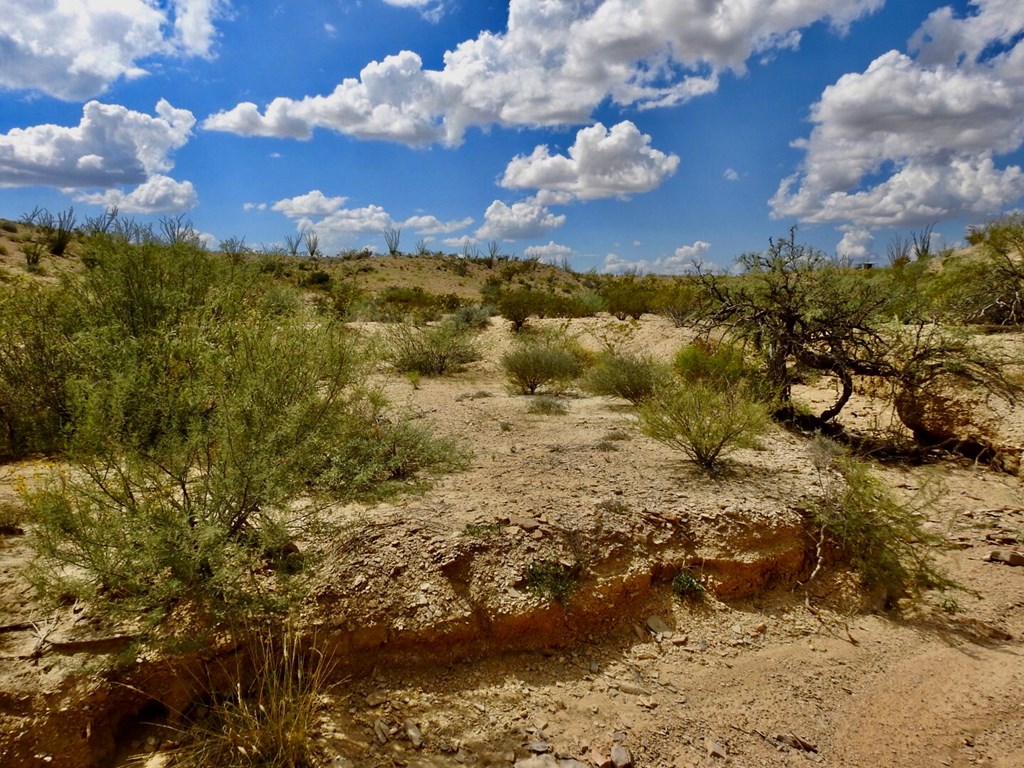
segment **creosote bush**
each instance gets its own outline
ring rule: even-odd
[[[663,368],[652,356],[618,351],[607,351],[597,356],[593,366],[588,372],[582,384],[583,388],[592,394],[621,397],[634,404],[640,404],[653,397],[660,381],[664,376]]]
[[[589,355],[578,343],[563,334],[548,333],[535,335],[521,342],[513,349],[502,356],[501,363],[512,391],[531,395],[543,388],[558,392],[563,389],[581,374],[590,360]]]
[[[932,588],[948,589],[957,585],[935,564],[933,552],[942,542],[942,538],[924,528],[924,512],[935,500],[926,492],[908,504],[902,504],[872,471],[867,463],[849,456],[839,447],[823,438],[818,438],[811,446],[812,459],[819,471],[820,496],[810,506],[810,515],[819,532],[819,557],[822,544],[827,541],[834,545],[859,573],[864,585],[884,607],[892,607],[900,598]]]
[[[726,458],[737,449],[758,447],[761,436],[767,431],[770,423],[769,415],[764,405],[747,397],[741,388],[723,389],[713,387],[701,382],[686,384],[675,383],[662,386],[654,397],[640,408],[641,429],[646,435],[664,444],[681,451],[709,474],[721,473]]]
[[[438,376],[459,371],[468,363],[480,359],[480,352],[475,340],[476,330],[453,319],[448,319],[435,325],[417,326],[407,323],[400,323],[389,327],[385,333],[385,355],[397,372],[414,372],[427,376]]]

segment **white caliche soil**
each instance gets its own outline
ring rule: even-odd
[[[507,393],[496,361],[511,342],[506,325],[495,322],[483,337],[487,357],[456,377],[421,381],[416,389],[397,376],[386,384],[392,401],[473,448],[470,469],[438,480],[427,493],[371,508],[349,506],[336,512],[346,533],[326,544],[332,556],[318,575],[318,604],[307,613],[311,637],[333,658],[341,682],[323,697],[322,750],[334,766],[566,765],[601,765],[628,752],[636,766],[883,766],[1024,766],[1024,569],[987,560],[991,552],[1024,549],[1024,496],[1019,478],[950,459],[920,467],[882,466],[881,475],[907,499],[937,479],[944,486],[930,522],[955,545],[940,560],[971,592],[928,595],[920,604],[877,615],[850,575],[833,566],[804,584],[815,565],[815,543],[800,514],[820,483],[802,438],[777,430],[757,450],[737,453],[730,475],[711,481],[680,455],[640,435],[631,408],[613,399],[567,395],[568,414],[543,416],[526,413],[532,399]],[[28,552],[22,536],[0,536],[0,752],[5,766],[109,764],[120,747],[143,757],[165,737],[133,724],[153,717],[159,706],[136,713],[148,699],[183,708],[198,686],[198,655],[173,667],[143,657],[127,667],[132,689],[110,684],[95,670],[121,648],[123,629],[94,626],[86,605],[48,615],[34,605],[23,571]],[[609,343],[668,356],[686,335],[659,318],[624,324],[606,317],[572,322],[570,330],[595,349]],[[530,593],[525,576],[531,562],[584,563],[580,586],[564,607]],[[717,596],[700,605],[673,599],[668,582],[682,566],[701,576]],[[850,418],[868,424],[885,418],[879,403],[861,395],[849,406]],[[1020,435],[1020,413],[1004,411],[1005,434]],[[171,754],[156,752],[148,764],[163,765]],[[11,468],[24,476],[38,467]]]

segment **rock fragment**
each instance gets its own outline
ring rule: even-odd
[[[629,748],[620,743],[615,743],[611,749],[610,758],[614,768],[632,768],[633,764],[633,758]]]

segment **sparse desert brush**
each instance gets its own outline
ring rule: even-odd
[[[582,574],[582,565],[578,562],[570,565],[560,561],[542,559],[531,562],[528,566],[524,579],[527,588],[533,595],[554,601],[564,606],[577,587]]]
[[[664,444],[681,451],[709,474],[721,473],[726,458],[738,449],[758,447],[760,437],[769,429],[770,417],[764,405],[747,397],[741,388],[719,389],[700,382],[688,383],[674,383],[663,385],[654,397],[640,408],[641,428],[646,435]]]
[[[583,372],[589,361],[589,355],[578,342],[563,333],[552,332],[537,334],[519,343],[513,349],[502,356],[501,363],[511,389],[522,394],[535,394],[541,387],[560,392]]]
[[[496,301],[496,307],[500,315],[512,324],[513,331],[518,332],[523,328],[529,318],[538,314],[540,310],[540,302],[538,296],[534,291],[523,288],[511,291],[504,291],[499,294]]]
[[[582,387],[592,394],[621,397],[634,404],[639,404],[653,397],[659,382],[665,375],[662,365],[657,362],[653,356],[619,351],[606,351],[598,356],[583,381]]]
[[[289,300],[256,263],[230,264],[189,243],[129,242],[118,238],[97,249],[95,265],[73,281],[42,286],[12,296],[2,305],[5,322],[12,311],[20,321],[0,325],[10,335],[0,373],[0,402],[18,400],[19,421],[4,425],[19,439],[5,451],[68,448],[69,467],[25,498],[34,521],[32,542],[37,551],[35,581],[46,595],[92,597],[103,611],[159,619],[167,608],[185,599],[208,609],[215,620],[280,609],[301,592],[303,561],[290,556],[295,540],[319,528],[326,505],[407,482],[421,470],[453,466],[464,453],[448,441],[436,440],[426,424],[389,411],[385,400],[365,385],[375,357],[358,336],[300,301]]]
[[[698,340],[681,347],[673,357],[672,366],[675,373],[683,381],[689,383],[702,383],[715,388],[733,388],[744,386],[753,390],[759,377],[756,367],[748,362],[742,348],[724,341],[717,342]]]
[[[865,586],[882,606],[891,607],[901,598],[931,588],[949,589],[958,586],[936,564],[934,554],[943,539],[925,527],[925,512],[933,506],[938,489],[928,485],[909,503],[901,503],[865,462],[849,456],[842,448],[824,438],[817,438],[810,446],[812,460],[819,472],[820,496],[809,505],[810,516],[817,529],[818,567],[822,564],[822,547],[827,543],[835,546],[858,572]]]
[[[475,329],[452,320],[447,320],[435,325],[416,326],[409,323],[397,323],[386,330],[384,340],[385,356],[398,372],[414,372],[428,376],[437,376],[459,371],[468,363],[480,359],[480,351],[475,339]]]

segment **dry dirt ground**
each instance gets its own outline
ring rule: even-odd
[[[988,560],[992,552],[1024,549],[1024,491],[1019,477],[948,458],[919,466],[879,465],[880,475],[907,500],[940,482],[928,523],[953,545],[939,560],[969,591],[936,594],[886,613],[876,611],[842,567],[830,567],[810,581],[816,549],[800,512],[821,486],[803,438],[777,430],[756,450],[739,452],[728,475],[711,481],[677,453],[640,435],[632,410],[618,400],[567,394],[565,415],[531,415],[529,398],[507,393],[496,360],[511,341],[506,324],[495,321],[483,337],[486,358],[455,377],[410,382],[393,376],[386,385],[393,402],[469,446],[475,455],[468,470],[438,479],[427,492],[370,508],[351,505],[335,512],[345,532],[327,545],[330,556],[317,578],[317,608],[308,615],[310,634],[335,663],[340,682],[322,697],[325,766],[599,766],[630,761],[637,766],[1024,766],[1024,568]],[[121,648],[109,629],[94,624],[87,605],[41,616],[23,573],[28,552],[23,536],[1,536],[0,549],[0,765],[114,765],[114,752],[130,752],[152,768],[166,764],[171,754],[158,749],[164,736],[138,723],[188,703],[192,676],[143,656],[126,665],[133,689],[112,686],[100,663]],[[572,332],[593,349],[609,343],[668,356],[685,337],[662,318],[627,324],[604,317],[572,322]],[[529,591],[526,576],[531,563],[582,564],[579,586],[564,607]],[[701,577],[715,596],[700,604],[674,599],[669,582],[682,566]],[[848,420],[876,425],[886,418],[880,403],[859,395],[848,407]],[[7,469],[6,493],[43,469],[28,463]],[[1024,419],[1013,409],[1002,414],[1003,433],[1017,440]],[[1006,336],[999,341],[1024,360],[1024,339]],[[805,399],[825,398],[828,393],[805,390]]]

